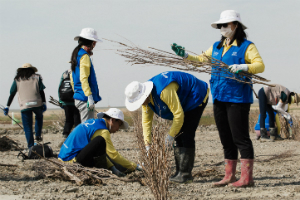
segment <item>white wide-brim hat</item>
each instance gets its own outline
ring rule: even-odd
[[[125,89],[125,96],[126,94],[125,104],[126,108],[130,111],[134,111],[140,108],[150,94],[152,90],[153,86],[153,82],[152,81],[148,81],[144,83],[141,83],[137,81],[132,81]]]
[[[221,13],[220,18],[219,20],[211,24],[212,27],[216,29],[218,29],[217,26],[217,24],[223,24],[231,22],[238,21],[242,26],[243,30],[247,29],[247,27],[242,23],[240,15],[237,11],[233,10],[226,10]]]
[[[74,40],[77,41],[78,41],[80,37],[83,38],[94,41],[98,42],[102,42],[103,41],[99,39],[97,35],[97,32],[92,28],[83,28],[81,31],[80,35],[75,37]]]
[[[129,125],[128,124],[124,119],[124,115],[122,111],[116,108],[110,108],[109,110],[105,112],[101,112],[97,114],[97,118],[101,119],[105,115],[107,115],[112,118],[121,120],[123,123],[120,127],[120,129],[128,129]]]

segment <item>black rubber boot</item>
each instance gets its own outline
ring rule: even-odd
[[[175,160],[176,170],[175,174],[170,177],[173,178],[177,176],[179,171],[179,155],[180,151],[179,147],[174,147],[174,154]]]
[[[178,155],[179,161],[179,168],[178,172],[176,176],[171,178],[170,179],[171,182],[182,183],[188,183],[193,181],[193,178],[191,173],[194,165],[195,153],[195,148],[189,148],[179,147],[175,147],[179,149],[179,157]]]
[[[279,136],[277,132],[277,128],[270,128],[270,139],[273,143],[275,140],[282,140],[284,139],[280,137],[282,136]]]
[[[260,140],[263,142],[270,142],[271,141],[269,136],[267,134],[267,129],[265,128],[261,128],[260,131],[261,136]]]
[[[102,154],[104,155],[98,157],[94,157],[94,167],[99,168],[107,169],[107,165],[106,154]]]

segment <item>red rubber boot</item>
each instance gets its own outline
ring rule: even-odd
[[[237,181],[233,183],[229,184],[229,186],[238,187],[247,187],[254,186],[253,175],[253,167],[254,159],[240,159],[241,161],[241,178]]]
[[[225,176],[221,181],[214,183],[213,182],[213,186],[218,187],[224,186],[228,184],[236,181],[235,173],[236,171],[237,160],[233,160],[225,159]]]

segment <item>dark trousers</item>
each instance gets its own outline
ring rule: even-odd
[[[258,93],[259,100],[260,118],[260,128],[265,128],[266,111],[267,113],[268,111],[269,119],[269,124],[270,128],[274,128],[275,127],[275,123],[274,121],[275,117],[274,115],[274,111],[271,105],[267,103],[267,98],[266,96],[263,88],[261,88]]]
[[[238,149],[241,155],[241,158],[246,159],[254,159],[254,152],[252,142],[250,138],[249,131],[249,119],[250,103],[238,103],[222,102],[215,100],[213,107],[214,111],[214,115],[219,134],[220,139],[223,146],[225,159],[231,159],[236,160],[238,157]]]
[[[69,135],[73,127],[74,124],[75,126],[75,128],[78,124],[82,123],[81,122],[80,114],[77,108],[73,105],[65,105],[64,108],[66,121],[65,122],[63,133],[63,135]]]
[[[36,136],[41,136],[42,129],[43,123],[43,114],[42,107],[38,107],[31,110],[21,112],[23,126],[24,128],[25,135],[27,142],[28,148],[34,146],[33,127],[32,128],[33,118],[33,112],[35,115],[35,130]]]
[[[92,140],[80,151],[76,157],[77,162],[84,166],[89,167],[93,167],[94,165],[94,158],[97,157],[101,156],[104,154],[106,154],[106,143],[104,138],[100,136],[97,136]]]
[[[178,147],[191,148],[195,148],[195,133],[200,121],[201,117],[206,106],[208,101],[208,99],[207,98],[206,103],[202,103],[202,106],[199,106],[192,110],[184,113],[184,122],[182,127],[178,135],[178,137],[175,137],[176,145]]]

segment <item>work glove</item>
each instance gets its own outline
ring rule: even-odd
[[[290,127],[293,127],[293,122],[292,117],[289,121],[288,119],[288,123],[290,124]]]
[[[173,137],[168,134],[166,138],[165,139],[165,145],[168,147],[173,147],[174,137]]]
[[[171,46],[172,50],[176,53],[176,55],[183,57],[187,58],[186,57],[185,48],[177,45],[176,43],[173,43],[172,48]]]
[[[9,106],[6,106],[3,111],[5,116],[7,116],[9,112]]]
[[[242,71],[247,72],[248,70],[248,66],[247,64],[243,64],[237,65],[239,64],[233,64],[235,65],[230,65],[229,67],[229,71],[232,73],[236,73],[236,74]]]
[[[284,117],[285,118],[289,121],[293,119],[292,118],[290,114],[286,112],[282,114]]]
[[[46,103],[44,101],[42,107],[42,112],[45,112],[47,109]]]
[[[120,171],[114,166],[112,166],[111,169],[112,173],[118,176],[119,177],[123,177],[127,175],[125,174]]]
[[[141,171],[143,170],[142,166],[138,164],[137,165],[136,170]]]
[[[93,111],[95,106],[94,101],[92,95],[90,95],[88,96],[87,107],[89,111]]]
[[[287,115],[289,115],[283,108],[285,104],[280,101],[279,101],[277,105],[272,107],[274,108],[273,109],[281,113],[285,118],[289,120]]]

